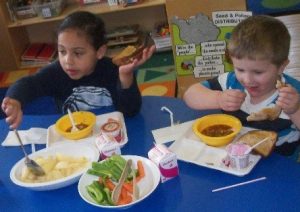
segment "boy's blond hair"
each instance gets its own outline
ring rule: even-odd
[[[258,15],[256,16],[252,16],[244,20],[237,25],[234,29],[231,36],[228,46],[228,52],[230,57],[234,57],[239,59],[246,58],[256,60],[269,60],[273,65],[279,66],[285,62],[288,58],[290,45],[290,35],[285,25],[279,20],[270,16],[262,15]]]

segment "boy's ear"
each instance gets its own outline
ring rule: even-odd
[[[279,71],[280,73],[278,74],[282,74],[289,63],[290,62],[288,58],[287,60],[284,61],[281,65],[279,69]]]
[[[105,45],[103,45],[99,47],[97,51],[97,58],[99,59],[103,58],[106,52],[107,48],[107,46]]]

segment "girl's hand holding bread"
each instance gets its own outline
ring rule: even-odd
[[[122,88],[128,88],[132,84],[134,71],[136,68],[146,62],[152,55],[155,51],[155,45],[153,45],[149,47],[145,47],[141,46],[136,48],[132,46],[129,46],[123,51],[118,55],[112,59],[114,64],[119,65],[119,74],[120,80],[122,84]]]

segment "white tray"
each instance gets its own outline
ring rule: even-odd
[[[121,124],[122,129],[123,133],[123,140],[119,143],[122,148],[128,141],[127,131],[126,126],[124,121],[124,117],[122,113],[117,111],[117,112],[108,113],[96,116],[96,123],[94,127],[91,135],[85,138],[77,140],[76,141],[64,138],[64,137],[57,133],[55,129],[55,125],[51,125],[47,130],[47,142],[46,147],[48,147],[65,142],[70,143],[70,142],[77,143],[89,143],[94,144],[96,136],[100,133],[100,127],[107,122],[108,119],[110,118],[118,120]]]
[[[238,176],[243,176],[248,174],[254,167],[258,162],[262,156],[250,154],[249,162],[249,166],[243,169],[238,170],[238,169],[230,167],[224,165],[222,161],[227,155],[225,147],[212,147],[207,145],[200,140],[193,132],[192,128],[189,128],[184,135],[180,138],[174,141],[170,146],[170,150],[177,154],[177,158],[180,160],[196,164],[205,167],[222,171],[231,174]],[[243,127],[240,133],[240,135],[245,133],[250,130],[254,130],[251,128],[247,128]]]

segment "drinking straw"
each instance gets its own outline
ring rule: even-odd
[[[260,178],[259,178],[247,181],[240,183],[235,184],[223,187],[217,189],[213,189],[212,192],[216,192],[228,189],[235,187],[236,187],[252,183],[263,180],[267,179],[266,177],[262,177]]]
[[[170,123],[172,127],[174,124],[173,118],[173,114],[172,111],[165,106],[161,107],[162,112],[163,111],[167,111],[170,115]]]

